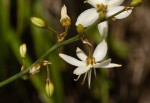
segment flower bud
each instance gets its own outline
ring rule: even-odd
[[[53,95],[54,91],[54,86],[52,82],[51,82],[49,78],[48,80],[47,78],[45,87],[48,98],[49,97],[51,97]]]
[[[132,7],[136,7],[141,5],[142,4],[142,0],[132,0],[131,5]]]
[[[45,21],[40,18],[36,17],[31,17],[31,22],[36,26],[41,28],[45,28],[47,26],[45,22],[43,22]]]
[[[82,24],[77,25],[77,29],[76,27],[78,33],[81,34],[84,32],[84,28]]]
[[[25,58],[27,49],[26,46],[26,44],[22,44],[20,47],[20,54],[22,58]]]
[[[67,9],[65,5],[64,4],[61,10],[61,17],[60,21],[62,25],[62,26],[67,27],[65,26],[70,26],[71,24],[71,20],[69,16],[67,14]]]

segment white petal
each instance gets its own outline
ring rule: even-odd
[[[93,54],[93,58],[94,56],[97,62],[102,60],[105,56],[107,52],[107,48],[108,50],[107,45],[107,44],[105,40],[103,40],[96,48]]]
[[[124,6],[116,6],[118,7],[108,8],[106,15],[106,17],[108,17],[124,9]]]
[[[110,0],[98,0],[98,3],[101,4],[102,3],[104,5],[108,5],[108,1]]]
[[[97,5],[98,0],[87,0],[87,3],[91,4],[92,6],[96,8],[96,3]]]
[[[124,0],[109,0],[108,3],[108,7],[113,7],[118,6],[123,3]]]
[[[60,23],[63,19],[70,18],[67,14],[67,8],[64,4],[61,9],[61,16]]]
[[[99,15],[97,12],[98,11],[94,8],[90,8],[92,9],[88,9],[81,13],[77,19],[76,24],[76,26],[80,24],[81,24],[85,27],[87,27],[92,24],[98,19]]]
[[[123,65],[112,63],[111,63],[108,65],[101,68],[110,68],[117,67],[121,67]]]
[[[108,12],[106,13],[106,17],[108,17],[124,9],[126,7],[122,6],[117,6],[119,7],[116,7],[112,9],[108,9]],[[126,11],[125,11],[121,13],[116,16],[115,17],[115,18],[120,19],[121,19],[125,18],[131,14],[132,10],[128,10]]]
[[[74,81],[78,81],[78,79],[79,79],[81,75],[77,75],[79,76],[75,79],[74,80]]]
[[[121,13],[116,16],[115,17],[115,18],[120,19],[122,19],[128,17],[132,12],[132,10],[128,10],[126,11],[125,11]]]
[[[88,72],[86,72],[84,76],[83,80],[81,84],[84,84],[86,77]]]
[[[108,34],[108,22],[106,21],[103,22],[98,24],[98,28],[99,32],[102,37]]]
[[[87,72],[90,68],[89,66],[86,66],[82,67],[78,67],[74,70],[73,74],[80,75]]]
[[[97,69],[93,68],[94,70],[94,74],[96,78],[96,70]]]
[[[77,57],[81,60],[84,61],[86,61],[87,56],[86,55],[79,47],[77,47],[76,52]]]
[[[107,59],[109,60],[106,60],[100,63],[96,63],[96,65],[94,65],[94,68],[101,68],[109,65],[111,61],[111,59]]]
[[[106,1],[108,0],[87,0],[87,3],[91,4],[92,6],[96,8],[97,6],[97,4],[106,4]]]
[[[88,84],[90,90],[91,78],[91,71],[93,70],[89,70],[88,73]]]
[[[86,64],[86,63],[78,60],[70,56],[63,54],[60,53],[59,56],[63,59],[68,63],[75,66],[85,66]]]

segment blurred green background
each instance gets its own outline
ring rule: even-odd
[[[150,76],[150,44],[150,32],[149,34],[150,26],[150,19],[149,21],[150,13],[150,0],[144,0],[142,6],[134,9],[132,14],[128,17],[122,20],[115,20],[117,21],[110,20],[109,29],[109,34],[107,39],[109,48],[108,55],[114,63],[119,63],[123,65],[121,68],[115,68],[107,70],[103,69],[97,70],[97,76],[95,79],[93,75],[91,88],[89,91],[87,83],[81,86],[82,78],[76,82],[72,80],[76,78],[76,76],[72,74],[75,67],[65,63],[62,59],[59,58],[58,54],[62,52],[75,57],[75,51],[77,46],[85,50],[86,50],[80,41],[69,44],[64,47],[57,50],[53,53],[46,59],[51,61],[50,70],[51,78],[53,82],[55,87],[55,91],[53,96],[49,98],[46,96],[45,89],[46,72],[45,68],[42,68],[40,73],[36,75],[30,75],[28,80],[24,80],[20,78],[9,84],[5,86],[0,88],[0,103],[69,103],[136,103],[150,103],[150,84],[149,80]],[[69,36],[68,34],[67,39],[76,35],[75,26],[76,19],[79,14],[86,9],[92,6],[83,3],[83,0],[14,0],[0,0],[0,69],[0,82],[20,72],[20,70],[22,63],[21,58],[19,52],[19,48],[20,44],[25,43],[27,44],[27,55],[26,62],[29,67],[33,62],[34,62],[51,47],[56,43],[56,38],[54,34],[50,31],[35,27],[30,22],[30,17],[34,16],[43,18],[50,26],[59,31],[62,32],[63,28],[61,27],[59,22],[60,18],[60,10],[62,5],[65,3],[68,9],[68,13],[72,21],[72,25],[69,31]],[[90,32],[92,35],[88,36],[90,40],[95,47],[99,40],[99,35],[97,29]],[[122,5],[129,5],[132,0],[126,0]]]

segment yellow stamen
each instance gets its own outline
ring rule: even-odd
[[[108,5],[101,4],[97,4],[97,8],[98,8],[97,12],[102,13],[106,13],[107,11],[107,9]]]
[[[87,57],[86,60],[86,65],[89,66],[87,65],[92,65],[92,67],[95,63],[96,64],[95,58],[93,57]]]

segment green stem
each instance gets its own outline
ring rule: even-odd
[[[51,80],[50,79],[50,74],[49,67],[50,66],[46,65],[47,73],[47,79]]]
[[[41,62],[53,52],[60,47],[61,47],[68,44],[76,41],[79,40],[79,35],[76,36],[71,38],[65,41],[61,42],[58,43],[53,46],[45,53],[36,61],[29,67],[25,70],[7,79],[1,82],[0,83],[0,87],[1,87],[19,78],[23,75],[29,72],[30,68],[31,67],[36,64],[40,63]],[[86,29],[85,30],[84,32],[87,33],[89,33],[87,32],[97,26],[98,23],[99,25],[99,23],[110,19],[126,10],[126,8],[124,8],[124,9],[109,17],[102,21],[99,20],[99,19],[94,23]],[[52,31],[56,33],[55,29],[54,31],[53,29]]]
[[[55,33],[55,34],[59,34],[58,33],[57,31],[53,29],[48,26],[45,28]]]
[[[69,26],[65,27],[65,38],[67,36],[69,28]]]
[[[54,50],[58,49],[60,47],[68,44],[76,41],[79,40],[79,36],[78,35],[74,37],[63,42],[58,43],[53,46],[45,53],[35,62],[28,68],[25,70],[7,79],[1,82],[0,83],[0,87],[1,87],[17,79],[23,75],[29,72],[30,68],[31,67],[36,64],[40,63],[41,62],[47,57],[48,57],[50,53],[54,52]]]

